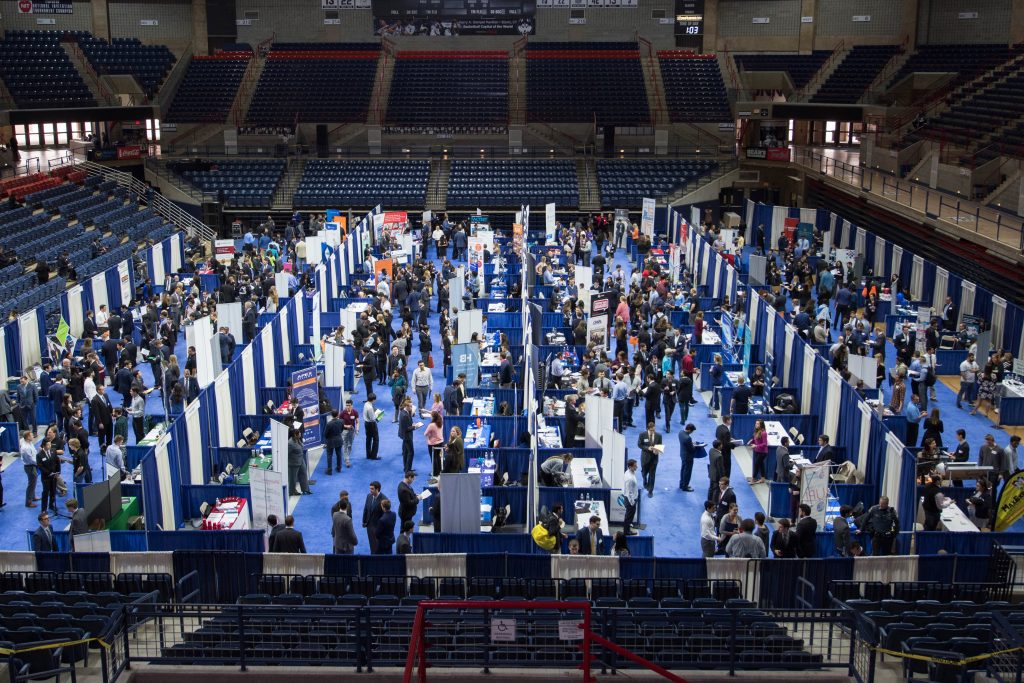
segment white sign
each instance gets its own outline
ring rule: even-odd
[[[655,209],[656,203],[654,198],[643,198],[642,202],[641,229],[641,233],[653,239],[654,233]]]
[[[155,19],[140,19],[139,25],[145,27],[155,27],[159,25],[159,21]]]
[[[123,261],[118,264],[118,275],[122,304],[126,305],[130,303],[132,299],[132,290],[128,261]]]
[[[1013,359],[1013,373],[1020,376],[1024,376],[1024,360],[1018,359]]]
[[[576,641],[583,640],[582,622],[574,620],[559,620],[558,625],[559,639],[565,641]]]
[[[249,477],[251,492],[252,528],[257,529],[267,528],[267,517],[272,514],[276,516],[278,520],[283,520],[286,516],[283,475],[279,472],[254,467],[249,470]]]
[[[363,9],[370,8],[371,4],[370,5],[371,0],[321,0],[321,6],[323,10],[344,9]]]
[[[815,17],[811,16],[802,16],[801,19],[801,23],[805,23],[808,24],[813,23]]]
[[[516,639],[516,620],[507,618],[491,618],[491,642],[514,642]]]
[[[752,17],[752,24],[770,24],[770,17]]]
[[[811,509],[811,515],[817,522],[820,528],[824,528],[825,518],[828,502],[828,490],[830,461],[802,467],[801,472],[801,481],[800,502],[809,505]]]
[[[958,19],[965,20],[969,20],[978,19],[978,12],[974,11],[970,11],[966,12],[958,12]]]
[[[852,22],[871,22],[871,15],[852,15]]]
[[[551,243],[555,242],[556,236],[556,203],[549,203],[544,206],[545,209],[546,242]]]

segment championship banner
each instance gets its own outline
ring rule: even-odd
[[[303,410],[303,444],[307,449],[321,444],[319,405],[319,395],[317,379],[317,368],[315,366],[296,371],[291,374],[292,390],[292,397]]]
[[[69,0],[18,0],[17,5],[19,14],[63,14],[68,15],[73,14],[73,3]]]
[[[800,502],[809,505],[811,509],[811,516],[817,521],[819,528],[824,528],[828,499],[828,489],[830,462],[824,462],[806,466],[801,469],[801,479]]]
[[[1024,515],[1024,470],[1014,473],[1004,486],[1000,495],[996,511],[994,530],[998,532],[1007,530]]]
[[[441,3],[429,0],[371,0],[375,35],[396,37],[411,36],[451,37],[463,35],[532,35],[535,31],[536,0],[465,0],[453,3]]]
[[[640,228],[642,233],[653,239],[654,233],[654,228],[656,205],[655,199],[645,197],[642,201],[642,211]]]

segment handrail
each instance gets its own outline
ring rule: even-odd
[[[884,66],[866,90],[862,98],[867,97],[880,90],[891,78],[898,70],[895,65],[900,62],[900,58],[906,54],[909,41],[909,34],[906,33],[898,49]]]
[[[65,41],[72,46],[72,50],[79,59],[82,66],[82,70],[91,80],[94,86],[99,93],[104,105],[112,105],[116,104],[113,94],[109,91],[103,83],[86,55],[79,45],[77,40],[69,36],[69,39]]]
[[[794,101],[805,101],[809,97],[808,93],[814,91],[822,85],[827,78],[822,75],[829,71],[832,65],[838,58],[845,48],[845,41],[840,39],[830,55],[805,85],[794,94]]]
[[[266,57],[259,57],[257,53],[249,61],[240,83],[228,117],[234,124],[236,128],[242,125],[244,122],[243,110],[245,109],[245,103],[255,89],[256,83],[255,72],[259,67],[260,59],[266,60]]]
[[[652,93],[655,106],[650,113],[652,127],[658,125],[659,121],[659,113],[664,111],[664,106],[661,100],[661,96],[657,84],[657,77],[653,47],[651,41],[642,36],[637,35],[638,45],[645,47],[647,52],[647,68],[650,78],[651,86],[655,92]]]

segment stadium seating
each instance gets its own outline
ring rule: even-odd
[[[293,199],[294,206],[299,209],[322,208],[337,205],[344,207],[372,207],[379,203],[389,207],[423,208],[429,173],[429,162],[404,160],[388,161],[366,160],[315,160],[307,163]]]
[[[372,44],[344,44],[346,47],[308,46],[301,44],[274,45],[269,55],[254,94],[247,116],[247,123],[251,125],[291,125],[297,122],[361,122],[365,120],[376,73],[379,46]]]
[[[641,206],[643,197],[660,198],[709,173],[717,167],[717,163],[706,160],[659,160],[655,161],[627,160],[600,160],[596,163],[603,208],[626,207],[633,208]]]
[[[434,126],[457,125],[505,125],[508,120],[508,56],[506,51],[454,52],[424,52],[404,51],[398,53],[392,79],[386,119],[389,125],[415,125]]]
[[[687,51],[660,51],[658,55],[670,119],[676,122],[719,122],[732,120],[728,97],[716,56],[697,54]]]
[[[61,44],[62,40],[89,37],[88,32],[38,31],[19,31],[5,31],[5,38],[0,44],[0,75],[19,108],[53,108],[79,106],[96,107],[96,101]]]
[[[644,125],[651,121],[639,52],[636,43],[530,43],[527,48],[527,117],[529,121],[557,123],[585,122],[600,125]]]
[[[775,53],[755,54],[736,54],[734,57],[737,67],[741,71],[774,72],[784,72],[788,74],[794,87],[798,89],[804,87],[807,83],[822,66],[832,53],[828,50],[816,50],[808,54],[779,54]]]
[[[882,69],[897,52],[900,47],[893,45],[856,45],[851,50],[809,101],[819,103],[828,103],[851,104],[857,103]]]
[[[997,129],[1012,123],[1021,116],[1024,104],[1024,74],[1016,73],[998,84],[975,91],[970,95],[956,102],[948,109],[930,121],[928,125],[914,132],[908,139],[929,138],[951,143],[967,148],[986,135],[994,133]]]
[[[116,38],[109,42],[92,36],[78,39],[79,45],[97,74],[128,74],[133,76],[149,98],[154,97],[174,64],[175,58],[170,49],[163,45],[143,45],[138,38]]]
[[[168,168],[205,193],[221,193],[230,205],[241,208],[269,208],[273,197],[285,169],[285,163],[281,160],[265,160],[261,161],[215,161],[209,170],[181,170],[180,164],[170,164]]]
[[[509,207],[524,204],[542,205],[550,201],[562,206],[578,206],[579,202],[576,167],[573,161],[456,160],[452,162],[449,178],[447,202],[448,207]]]
[[[1009,60],[1018,50],[1008,47],[1004,44],[939,44],[939,45],[920,45],[888,83],[890,87],[897,84],[908,75],[920,72],[948,72],[957,74],[953,82],[966,82]]]
[[[195,56],[190,63],[186,73],[176,92],[165,121],[180,123],[223,123],[227,118],[252,55],[244,52],[222,53],[211,56]]]

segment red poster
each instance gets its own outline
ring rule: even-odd
[[[799,222],[799,218],[784,218],[784,233],[786,238],[790,244],[794,244],[796,229]]]
[[[778,147],[774,148],[770,148],[766,149],[766,160],[773,161],[783,161],[787,162],[790,161],[791,150],[787,147]]]
[[[142,154],[142,150],[141,146],[135,145],[117,147],[117,159],[121,160],[128,159],[140,159]]]

